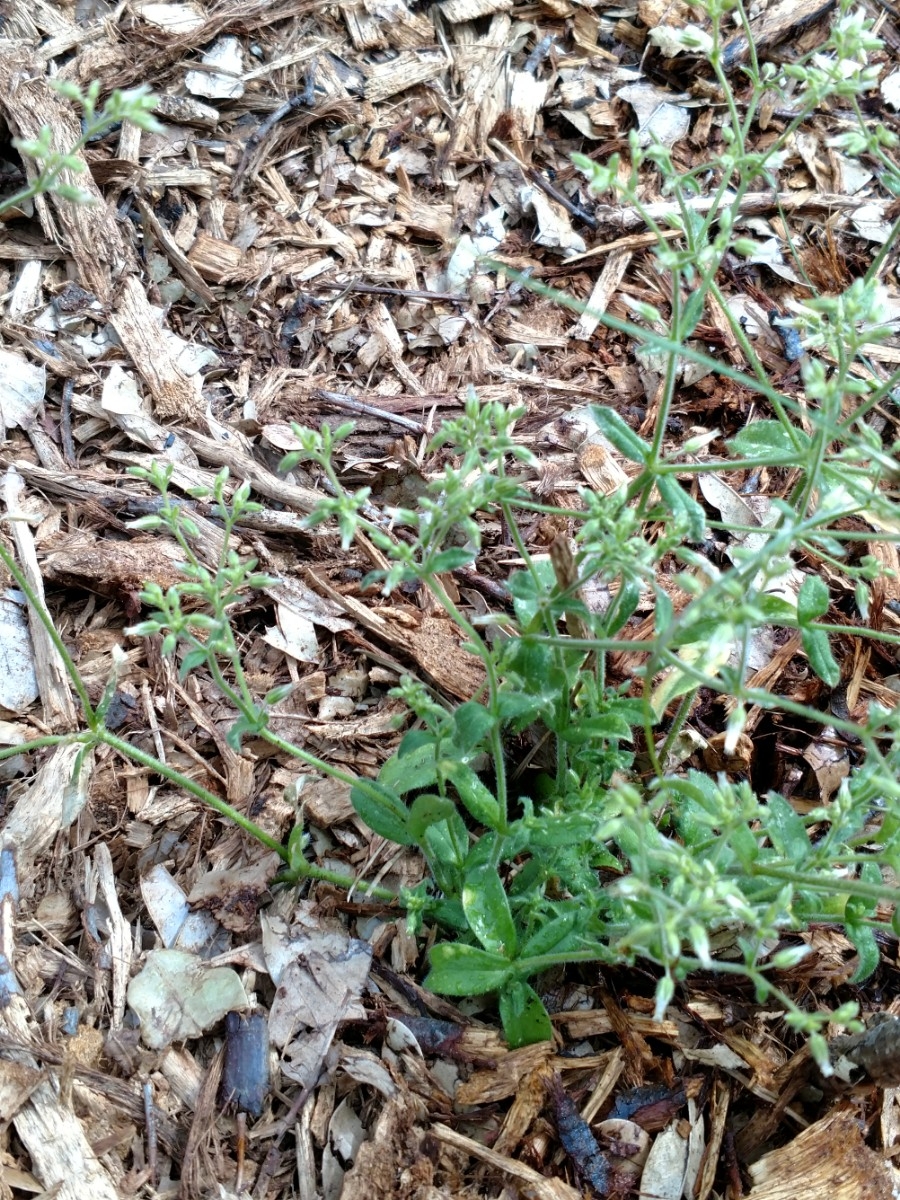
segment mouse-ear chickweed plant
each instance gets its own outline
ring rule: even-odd
[[[65,179],[66,173],[77,175],[85,170],[85,162],[80,153],[89,142],[111,131],[126,120],[149,132],[158,131],[162,128],[153,115],[156,99],[147,87],[141,86],[124,91],[114,90],[99,109],[100,84],[94,80],[84,91],[72,81],[57,79],[50,84],[58,94],[76,104],[82,110],[81,135],[71,145],[60,150],[52,128],[46,124],[35,139],[12,139],[12,145],[32,167],[29,182],[16,193],[0,198],[0,216],[39,195],[52,194],[62,200],[77,204],[91,203],[93,194]]]
[[[398,894],[314,865],[302,820],[283,846],[189,779],[181,783],[279,852],[285,880],[323,879],[401,902],[413,929],[438,926],[426,984],[445,995],[495,994],[508,1040],[515,1046],[551,1036],[550,1020],[535,985],[546,970],[567,963],[655,964],[658,1015],[690,972],[715,970],[748,978],[760,1000],[777,999],[825,1065],[824,1022],[852,1020],[856,1005],[818,1013],[791,995],[782,975],[808,951],[798,934],[816,921],[839,925],[857,949],[856,982],[867,978],[879,963],[875,933],[892,912],[900,863],[900,710],[871,702],[862,725],[832,712],[828,696],[848,675],[843,658],[855,638],[900,646],[900,638],[873,622],[872,584],[883,571],[867,543],[898,540],[900,513],[892,488],[900,473],[898,446],[885,442],[872,414],[894,403],[900,377],[882,378],[866,351],[891,331],[879,276],[884,256],[840,295],[813,295],[777,319],[800,342],[803,403],[768,377],[747,327],[730,309],[721,270],[758,249],[741,225],[741,204],[751,187],[771,186],[803,122],[831,97],[855,113],[859,127],[835,140],[842,153],[865,154],[888,190],[900,193],[893,133],[866,123],[859,99],[878,79],[867,59],[879,46],[861,15],[841,6],[826,44],[791,65],[759,66],[742,5],[706,0],[706,28],[681,31],[686,48],[705,51],[720,90],[722,151],[711,161],[679,174],[666,147],[630,141],[630,166],[577,159],[594,190],[638,209],[658,240],[653,252],[666,303],[634,306],[635,322],[599,316],[661,371],[655,432],[644,440],[612,408],[593,408],[595,423],[631,467],[627,483],[611,496],[584,489],[571,509],[545,504],[529,488],[533,458],[515,439],[517,411],[470,395],[461,417],[444,423],[430,446],[443,464],[414,509],[392,509],[388,525],[374,515],[368,490],[347,491],[338,466],[350,427],[295,430],[300,448],[283,463],[318,472],[328,493],[308,522],[336,530],[345,549],[362,534],[385,556],[387,569],[368,578],[387,596],[402,583],[423,586],[454,622],[483,669],[484,686],[471,700],[456,706],[410,678],[397,689],[415,720],[375,779],[352,776],[274,733],[268,718],[287,690],[257,696],[244,670],[231,616],[236,599],[266,581],[231,547],[233,531],[254,507],[245,484],[230,493],[225,472],[203,496],[225,533],[220,562],[209,569],[196,556],[191,511],[173,496],[170,468],[135,471],[162,493],[158,511],[135,524],[175,537],[184,555],[184,581],[142,593],[149,612],[131,635],[158,635],[183,672],[207,671],[236,715],[229,743],[261,738],[309,769],[349,783],[355,808],[376,834],[421,852],[428,867],[426,882]],[[678,749],[699,693],[719,698],[725,754],[739,743],[751,711],[780,713],[853,744],[853,766],[833,796],[803,814],[776,792],[758,796],[747,781],[680,766]],[[726,441],[704,434],[673,447],[665,433],[686,362],[744,389],[755,417]],[[522,562],[507,581],[510,604],[479,617],[461,609],[447,574],[478,561],[487,516],[503,522]],[[753,684],[751,661],[761,633],[796,637],[810,671],[807,702]],[[699,499],[704,474],[741,484],[762,474],[781,483],[756,522],[715,519]],[[93,709],[66,654],[86,715],[85,744],[102,742],[176,782],[180,776],[105,727],[103,704]],[[728,319],[746,369],[713,358],[697,340],[708,300]],[[547,555],[533,552],[522,529],[535,513],[568,526]],[[767,97],[794,115],[757,151],[752,136]],[[663,223],[643,204],[641,181],[654,170],[672,207]],[[747,35],[748,61],[732,74],[728,48],[736,27]],[[728,557],[714,563],[702,550],[710,531],[728,545]],[[631,640],[637,612],[654,614],[649,638]],[[573,297],[551,293],[559,303],[583,309]],[[844,620],[826,620],[838,598]],[[37,612],[65,652],[45,610]],[[22,575],[0,548],[21,587]]]

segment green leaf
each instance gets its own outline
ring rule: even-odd
[[[503,648],[503,662],[507,670],[512,671],[521,676],[522,682],[529,690],[541,690],[540,685],[553,665],[554,657],[553,648],[530,638],[513,639],[512,644]]]
[[[474,701],[470,701],[460,705],[456,710],[453,717],[455,727],[453,741],[461,755],[468,755],[481,748],[489,735],[495,723],[495,718],[484,706]]]
[[[65,782],[62,790],[61,821],[62,828],[66,828],[75,820],[82,810],[87,800],[87,780],[81,778],[86,762],[90,762],[91,746],[83,743],[76,752],[68,778]]]
[[[533,699],[535,717],[540,716],[549,725],[564,727],[568,724],[568,697],[578,678],[578,668],[584,657],[581,651],[573,653],[570,660],[561,666],[558,661],[559,651],[545,645],[521,638],[515,639],[516,645],[504,652],[504,670],[520,676],[520,690]],[[523,727],[521,717],[517,722],[519,728]]]
[[[625,458],[642,465],[646,463],[651,447],[632,430],[615,410],[604,406],[590,405],[591,413],[602,433]]]
[[[401,845],[413,845],[417,841],[408,828],[409,810],[396,793],[379,781],[367,780],[364,789],[358,785],[351,789],[350,798],[354,808],[363,821],[375,832],[386,839]]]
[[[818,575],[806,574],[798,595],[797,606],[797,615],[798,623],[802,626],[807,625],[817,617],[824,615],[827,611],[830,603],[828,588],[822,579]]]
[[[808,1044],[811,1056],[816,1064],[825,1075],[832,1073],[833,1069],[830,1064],[828,1043],[825,1037],[821,1033],[815,1032],[809,1035]]]
[[[389,790],[399,795],[432,786],[437,782],[438,772],[433,739],[429,738],[405,752],[394,755],[384,763],[379,774],[379,782]]]
[[[457,896],[462,889],[463,869],[469,847],[468,829],[457,811],[450,818],[428,826],[419,840],[430,867],[435,883],[448,896]]]
[[[517,943],[515,928],[507,896],[496,868],[488,863],[467,871],[462,892],[462,903],[470,928],[486,950],[500,954],[508,958],[514,957]]]
[[[434,736],[429,730],[422,728],[413,728],[403,735],[396,753],[398,758],[404,758],[427,745],[434,745]]]
[[[858,925],[848,922],[845,926],[845,933],[858,952],[859,960],[857,967],[849,982],[854,983],[860,983],[869,978],[878,967],[880,960],[880,953],[873,929],[867,925]]]
[[[774,459],[783,459],[792,463],[798,461],[810,444],[809,436],[797,427],[789,432],[781,422],[774,420],[761,420],[752,423],[741,430],[726,444],[734,455],[745,459],[770,461]]]
[[[440,943],[431,948],[430,959],[431,968],[424,981],[424,986],[437,993],[455,996],[468,996],[479,995],[501,988],[509,978],[513,968],[507,959],[479,948],[459,943]]]
[[[605,845],[601,844],[591,847],[588,862],[592,870],[608,869],[618,873],[622,873],[622,863]]]
[[[720,811],[717,799],[718,788],[716,782],[706,775],[698,771],[690,770],[685,777],[674,776],[665,779],[665,789],[666,793],[688,798],[697,804],[702,811],[716,814]]]
[[[790,859],[799,865],[808,857],[810,850],[810,841],[803,821],[790,804],[780,795],[770,793],[767,798],[767,811],[765,821],[765,827],[773,845],[779,854]]]
[[[523,981],[514,980],[506,984],[499,993],[498,1004],[506,1040],[511,1049],[552,1040],[553,1028],[545,1006],[533,988]]]
[[[473,840],[467,853],[464,865],[464,874],[468,875],[476,869],[499,861],[498,850],[498,835],[493,832],[487,832],[482,836]]]
[[[681,315],[683,329],[693,331],[700,320],[706,303],[706,288],[697,288],[688,291],[683,311]]]
[[[655,588],[655,616],[656,632],[658,636],[663,636],[669,628],[674,618],[674,608],[671,600],[667,593],[660,587]]]
[[[240,715],[226,732],[226,744],[240,754],[243,739],[248,736],[257,736],[266,725],[265,714],[258,714],[253,718]]]
[[[497,698],[497,708],[499,721],[503,725],[513,725],[518,729],[523,728],[538,718],[539,714],[545,706],[545,699],[520,692],[501,691]]]
[[[264,697],[262,701],[262,705],[267,708],[277,705],[290,696],[294,690],[295,686],[292,682],[277,687],[269,691]]]
[[[456,789],[463,803],[475,820],[491,829],[496,829],[500,826],[501,815],[497,799],[467,764],[442,759],[440,767],[445,777],[450,780]]]
[[[183,679],[198,667],[202,665],[207,661],[208,655],[206,650],[198,649],[190,651],[185,655],[180,664],[178,673],[180,679]]]
[[[532,849],[542,848],[552,849],[576,845],[591,841],[595,835],[600,821],[599,817],[584,813],[573,813],[560,814],[552,813],[541,814],[539,818],[528,821],[529,843]]]
[[[433,794],[423,794],[416,797],[409,811],[407,826],[409,832],[416,842],[421,842],[426,832],[431,826],[450,819],[456,815],[456,807],[450,799]]]
[[[774,593],[764,593],[754,596],[754,602],[763,620],[771,625],[783,625],[792,624],[796,616],[796,609],[794,605]]]
[[[840,683],[841,675],[840,668],[831,651],[829,637],[825,631],[812,627],[801,630],[801,640],[811,668],[820,679],[830,687],[834,688]]]
[[[643,724],[646,708],[644,701],[636,697],[615,696],[610,703],[610,712],[614,712],[625,723],[629,730]]]
[[[742,867],[747,870],[759,859],[760,853],[759,844],[751,829],[745,824],[741,823],[730,833],[728,841]]]
[[[575,744],[606,739],[632,741],[632,729],[618,713],[611,712],[603,715],[591,717],[582,717],[577,713],[571,714],[573,723],[560,734],[567,743]]]
[[[427,569],[429,574],[439,574],[449,572],[472,563],[476,556],[474,550],[470,551],[462,547],[445,549],[430,557],[427,562]]]
[[[731,631],[724,618],[713,639],[701,641],[693,641],[679,649],[678,658],[693,669],[689,672],[672,666],[663,674],[655,687],[651,698],[656,719],[660,720],[668,704],[674,699],[695,690],[700,686],[696,676],[697,672],[705,673],[710,678],[715,677],[722,666],[726,664],[730,656],[731,646],[727,639]],[[696,631],[690,630],[690,636],[696,636]]]
[[[448,929],[453,929],[460,933],[466,933],[468,928],[467,922],[461,905],[458,900],[450,900],[442,898],[435,898],[430,901],[426,909],[427,916]]]
[[[812,946],[801,944],[787,947],[772,954],[768,964],[775,970],[792,970],[812,952]]]
[[[846,902],[844,918],[848,924],[859,924],[861,917],[874,916],[878,903],[875,898],[858,896],[850,894]],[[863,863],[859,875],[860,880],[868,884],[876,886],[883,886],[884,881],[880,867],[875,861]]]
[[[127,522],[127,528],[131,530],[140,531],[155,531],[163,527],[163,520],[157,515],[150,514],[131,521]]]
[[[635,612],[640,602],[642,591],[641,587],[637,580],[628,578],[622,581],[616,598],[612,616],[606,623],[606,636],[611,636],[626,625],[628,621]]]
[[[542,956],[552,953],[564,944],[576,926],[579,914],[571,907],[548,922],[534,933],[521,948],[519,955],[520,960]]]
[[[692,798],[685,798],[680,802],[675,810],[675,822],[678,833],[685,845],[690,848],[700,845],[709,841],[711,834],[709,822],[705,818],[705,809]]]
[[[681,514],[686,517],[688,525],[688,538],[693,542],[702,542],[707,520],[703,507],[689,495],[671,475],[659,475],[656,480],[657,487],[666,505],[676,514]]]
[[[298,875],[306,864],[306,858],[305,853],[308,842],[308,836],[302,823],[297,823],[292,829],[289,835],[287,844],[288,852],[288,870]]]
[[[667,1008],[674,996],[675,986],[674,978],[667,973],[660,978],[655,989],[655,997],[654,1020],[663,1020]]]
[[[882,818],[881,826],[873,836],[873,840],[883,846],[900,839],[900,813],[887,808]]]
[[[541,608],[545,606],[556,585],[554,569],[549,558],[533,558],[530,571],[517,571],[512,574],[507,585],[513,600],[513,604],[516,617],[523,630],[528,628]]]

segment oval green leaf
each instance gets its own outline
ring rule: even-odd
[[[440,765],[443,773],[452,783],[468,811],[479,823],[492,829],[497,829],[500,824],[500,811],[497,799],[468,765],[443,759]]]
[[[401,845],[413,845],[417,841],[410,832],[408,826],[409,811],[406,806],[394,792],[378,781],[367,780],[364,789],[357,785],[351,789],[350,798],[355,810],[362,819],[374,832],[387,839]]]
[[[570,909],[551,920],[531,936],[523,946],[519,956],[521,960],[545,955],[553,952],[570,936],[576,924],[577,914],[574,910]]]
[[[781,422],[774,420],[762,420],[753,422],[740,431],[727,444],[733,455],[752,460],[761,460],[771,462],[781,460],[791,463],[796,463],[810,443],[809,436],[799,429],[795,428],[788,430]]]
[[[801,630],[801,638],[804,651],[807,656],[810,666],[817,676],[828,686],[834,688],[840,683],[841,675],[840,668],[831,651],[829,637],[825,631],[812,627]]]
[[[817,617],[824,615],[828,610],[830,599],[827,586],[819,576],[807,574],[804,579],[799,591],[797,603],[797,613],[798,623],[802,626],[806,625]]]
[[[500,991],[499,1008],[504,1031],[509,1047],[513,1049],[523,1046],[551,1040],[553,1031],[549,1016],[543,1002],[531,986],[522,981],[511,981]]]
[[[496,867],[490,864],[481,864],[466,872],[461,900],[470,928],[486,950],[510,958],[514,957],[517,943],[515,927],[506,893]]]
[[[417,796],[409,811],[407,826],[409,833],[417,842],[421,842],[430,826],[449,820],[456,814],[456,806],[447,798],[429,793]]]
[[[512,970],[511,964],[503,957],[473,946],[455,943],[439,943],[433,947],[430,953],[431,968],[424,982],[425,987],[436,993],[455,996],[467,996],[478,995],[497,990],[507,981]]]
[[[379,774],[379,783],[394,793],[402,795],[413,790],[419,790],[434,785],[437,780],[437,765],[433,740],[428,740],[408,748],[402,755],[394,755],[384,763]]]
[[[591,413],[604,436],[629,460],[644,465],[650,452],[650,445],[638,436],[617,412],[609,407],[592,405]]]

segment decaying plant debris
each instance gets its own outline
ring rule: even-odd
[[[474,386],[484,399],[527,405],[516,435],[539,456],[528,487],[561,503],[581,485],[612,492],[628,467],[582,434],[577,412],[600,397],[651,430],[655,407],[633,347],[590,313],[624,317],[662,296],[640,215],[573,189],[572,151],[603,159],[626,146],[626,129],[666,110],[681,131],[672,150],[685,171],[719,139],[718,98],[697,69],[662,59],[647,30],[688,20],[686,7],[647,0],[615,10],[559,0],[443,0],[430,10],[402,0],[109,4],[103,2],[6,4],[0,53],[0,110],[11,135],[31,139],[48,123],[59,148],[78,138],[77,114],[50,86],[52,76],[113,88],[148,83],[159,96],[160,134],[125,128],[88,148],[79,182],[96,200],[80,207],[48,196],[7,215],[0,235],[3,507],[22,568],[40,585],[94,700],[104,689],[116,645],[126,649],[115,719],[130,737],[238,807],[279,840],[290,830],[298,769],[255,746],[237,755],[222,734],[228,715],[203,676],[181,682],[157,645],[126,639],[143,584],[178,578],[177,547],[127,528],[155,499],[126,469],[158,457],[174,464],[175,487],[208,486],[224,464],[264,505],[240,527],[241,545],[277,580],[240,614],[248,674],[262,691],[291,680],[298,688],[274,720],[329,760],[371,776],[397,744],[400,707],[386,692],[408,672],[454,701],[476,696],[484,680],[453,626],[420,595],[362,593],[360,579],[384,560],[363,538],[343,553],[334,535],[302,525],[321,494],[317,477],[277,472],[293,441],[290,423],[357,422],[340,455],[349,484],[372,486],[374,506],[413,504],[431,470],[428,436]],[[6,1134],[0,1155],[0,1196],[47,1193],[68,1200],[128,1196],[402,1197],[406,1200],[523,1195],[558,1200],[636,1188],[655,1196],[891,1196],[896,1188],[898,1037],[890,1019],[833,1046],[849,1063],[843,1082],[823,1080],[780,1020],[742,988],[699,978],[660,1021],[638,970],[553,979],[555,1042],[509,1051],[489,1010],[458,1007],[421,989],[422,948],[388,907],[320,885],[305,895],[271,887],[273,857],[187,798],[107,753],[76,767],[76,752],[4,768],[6,873],[0,868],[0,1090]],[[775,190],[749,193],[741,212],[778,240],[803,230],[808,279],[836,292],[871,258],[892,203],[871,179],[858,188],[826,143],[841,113],[828,112],[801,134]],[[306,819],[321,835],[320,852],[361,877],[415,884],[422,866],[364,828],[341,785],[319,780],[301,792]],[[4,746],[78,724],[61,665],[32,629],[34,660],[0,724]],[[783,983],[825,1001],[834,992],[876,1009],[897,992],[895,940],[869,993],[852,989],[853,946],[825,926],[806,935],[815,950]],[[202,943],[235,1009],[260,1004],[275,1060],[205,1032],[209,979],[190,976],[192,951]],[[760,51],[790,54],[817,44],[829,4],[761,6],[753,27]],[[740,424],[751,398],[718,376],[689,386],[670,434]],[[804,798],[829,798],[845,770],[841,747],[797,735],[784,752],[783,774]],[[496,528],[478,570],[449,581],[460,603],[483,617],[498,600],[516,551]],[[803,285],[773,256],[769,296],[734,283],[761,321],[756,351],[773,376],[790,372],[786,344],[765,310]],[[459,252],[503,209],[492,257],[512,273],[474,269]],[[193,504],[199,556],[212,564],[222,537],[207,505]],[[711,310],[701,336],[733,363],[742,360],[725,316]],[[516,271],[590,303],[579,317],[512,280]],[[857,664],[847,702],[896,694]],[[798,638],[776,648],[760,675],[790,680]],[[536,519],[526,537],[548,552],[561,530]],[[893,580],[878,599],[884,628],[898,629]],[[751,739],[709,769],[748,770]],[[133,981],[150,963],[156,973],[149,1003]],[[14,189],[21,165],[11,152],[1,168]],[[876,99],[870,117],[896,125],[896,115]],[[887,365],[900,359],[895,339],[876,352]],[[176,910],[184,924],[170,942],[162,928]],[[896,564],[896,548],[874,540],[871,551]],[[737,72],[747,49],[739,37],[728,52]],[[887,45],[899,35],[879,8]],[[650,196],[660,221],[670,201]]]

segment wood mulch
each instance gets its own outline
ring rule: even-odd
[[[263,510],[240,526],[238,545],[279,581],[237,612],[248,678],[260,694],[287,681],[298,685],[274,724],[326,759],[372,776],[397,745],[402,710],[387,692],[408,672],[455,700],[470,698],[480,681],[453,628],[418,595],[363,595],[358,583],[381,559],[362,538],[346,553],[332,532],[302,525],[323,491],[315,474],[277,470],[299,424],[357,423],[337,458],[347,485],[371,487],[374,508],[414,504],[436,464],[426,447],[441,418],[458,414],[468,391],[526,409],[516,433],[540,460],[528,486],[561,503],[579,487],[615,488],[625,468],[584,438],[584,406],[611,403],[642,431],[655,426],[655,377],[628,339],[521,286],[519,272],[622,319],[666,297],[639,214],[594,201],[568,159],[576,151],[605,162],[636,125],[668,139],[684,172],[721,148],[721,106],[696,63],[661,58],[647,31],[691,18],[679,0],[607,8],[568,0],[442,0],[430,8],[401,0],[187,0],[183,3],[11,0],[2,5],[0,112],[7,127],[0,196],[22,186],[22,165],[7,138],[32,138],[48,123],[59,147],[79,137],[78,115],[49,85],[56,77],[110,89],[149,84],[158,96],[162,134],[123,128],[88,146],[77,182],[96,196],[89,207],[41,198],[0,224],[0,456],[4,536],[46,600],[96,702],[123,646],[117,719],[122,733],[285,838],[295,820],[302,770],[252,742],[238,755],[225,742],[230,715],[202,672],[181,681],[156,644],[127,637],[146,579],[167,586],[179,578],[177,547],[128,527],[154,500],[127,467],[170,461],[176,491],[211,483],[220,467],[250,484]],[[269,889],[274,857],[170,785],[110,753],[82,765],[78,817],[70,819],[76,747],[0,765],[3,831],[0,865],[0,1198],[233,1197],[429,1200],[597,1195],[889,1198],[900,1137],[896,1027],[885,1021],[841,1047],[864,1072],[861,1082],[826,1085],[781,1018],[738,985],[695,978],[662,1021],[653,1020],[652,982],[639,971],[573,971],[542,981],[557,1041],[510,1052],[489,1002],[452,1004],[421,989],[428,947],[408,934],[401,914],[327,888]],[[767,310],[808,294],[785,248],[791,238],[814,287],[836,293],[867,268],[893,200],[827,145],[843,116],[829,111],[805,124],[774,189],[747,195],[742,216],[772,258],[726,286],[755,330],[757,353],[773,377],[799,390]],[[77,710],[49,639],[22,640],[21,604],[5,589],[1,746],[77,727]],[[187,1034],[163,981],[142,1038],[129,985],[161,945],[211,960],[254,1013]],[[302,811],[322,860],[393,886],[416,883],[423,867],[364,828],[341,785],[306,780]],[[864,992],[850,986],[855,951],[833,928],[807,934],[816,952],[781,983],[823,1005],[850,999],[884,1009],[897,992],[896,942]],[[810,804],[833,793],[847,757],[807,732],[758,729],[771,765],[763,782]],[[754,398],[722,377],[685,377],[666,436],[742,427]],[[759,50],[791,57],[821,42],[831,5],[805,2],[753,8]],[[478,569],[447,581],[468,611],[489,612],[515,560],[500,531],[489,528]],[[726,317],[711,306],[699,332],[704,347],[741,366]],[[199,557],[215,563],[222,533],[198,504]],[[797,640],[777,649],[772,680],[797,670]],[[544,551],[560,530],[538,520],[525,532],[530,548]],[[789,117],[771,106],[753,135],[762,145]],[[649,172],[644,197],[660,219],[670,204]],[[899,43],[889,8],[871,6],[888,47]],[[868,118],[898,124],[877,91],[866,101]],[[853,696],[886,698],[859,665]],[[227,1094],[250,1070],[249,1092],[237,1113]],[[874,356],[887,373],[900,358],[892,340]],[[889,583],[882,599],[886,629],[898,623]],[[191,916],[174,934],[166,923],[180,904]],[[740,40],[728,50],[740,98]],[[511,271],[476,265],[479,251]]]

